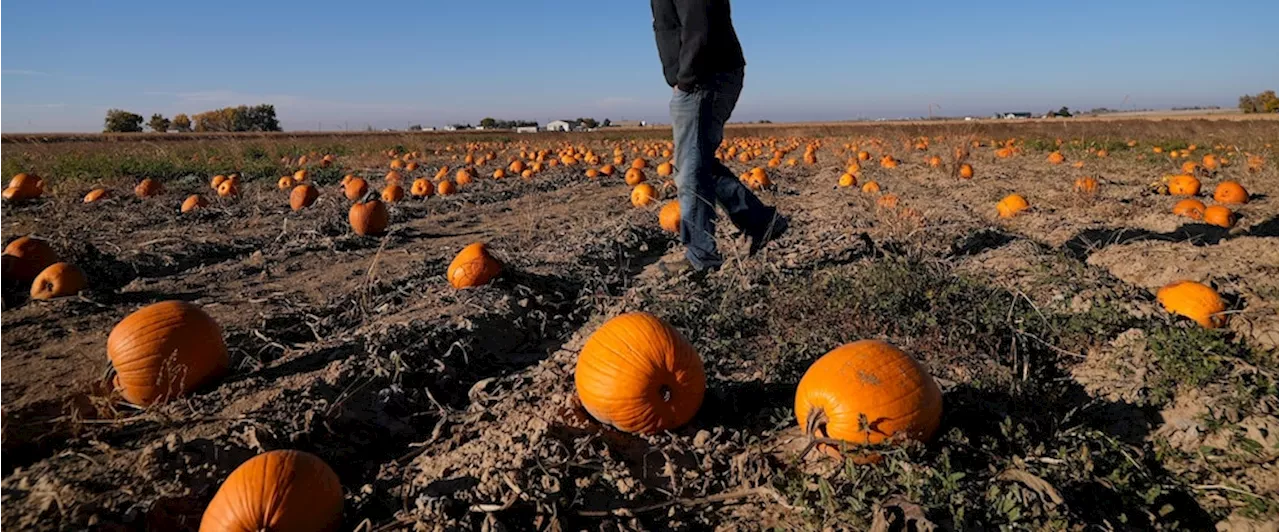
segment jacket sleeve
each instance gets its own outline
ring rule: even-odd
[[[665,79],[669,86],[675,86],[680,68],[681,52],[681,30],[679,17],[676,10],[675,0],[651,0],[655,37]]]
[[[683,87],[691,87],[696,84],[698,72],[702,71],[709,49],[708,45],[711,31],[709,17],[712,0],[674,0],[679,21],[680,33],[679,64],[675,85]]]

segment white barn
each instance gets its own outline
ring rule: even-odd
[[[515,128],[516,133],[535,133],[540,129],[536,126],[524,126]]]
[[[567,132],[572,130],[572,126],[569,122],[562,120],[557,120],[549,122],[546,126],[546,131],[560,131]]]

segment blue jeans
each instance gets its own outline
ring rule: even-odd
[[[711,82],[699,86],[694,92],[674,91],[670,104],[677,171],[676,178],[681,213],[680,238],[686,249],[687,258],[695,269],[718,268],[723,262],[715,243],[715,207],[718,202],[723,207],[732,223],[749,236],[765,232],[775,211],[764,205],[734,174],[714,156],[723,139],[724,127],[736,104],[743,85],[743,69],[716,75]]]

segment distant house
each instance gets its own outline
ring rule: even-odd
[[[1003,119],[1028,119],[1032,118],[1032,113],[1028,112],[1007,112],[1003,113],[997,113],[994,118]]]
[[[535,133],[539,130],[538,126],[524,126],[515,128],[516,133]]]
[[[621,121],[610,122],[610,127],[646,127],[648,122],[641,120],[619,120]]]
[[[567,121],[561,120],[550,121],[546,126],[546,131],[558,131],[567,132],[573,130],[573,124]]]

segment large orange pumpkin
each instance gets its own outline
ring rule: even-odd
[[[302,184],[293,188],[290,194],[290,206],[293,211],[298,211],[313,204],[318,197],[319,193],[317,189],[312,184]]]
[[[359,177],[355,177],[344,184],[344,193],[347,199],[353,201],[357,201],[363,197],[368,193],[368,182],[364,179]]]
[[[339,478],[323,460],[309,453],[291,450],[276,450],[257,455],[241,465],[229,475],[210,502],[202,517],[199,530],[203,532],[258,531],[285,532],[329,532],[337,530],[341,524],[343,505],[343,491]]]
[[[165,301],[144,307],[124,318],[110,333],[107,343],[107,353],[116,371],[115,385],[128,402],[144,406],[173,399],[221,376],[229,368],[229,359],[220,326],[198,306],[182,301]]]
[[[20,173],[12,178],[8,187],[3,190],[3,199],[11,201],[20,201],[37,198],[42,194],[44,185],[43,180],[34,174]]]
[[[706,381],[702,362],[690,343],[680,332],[652,314],[638,312],[620,315],[606,322],[589,337],[579,356],[574,375],[576,391],[583,406],[595,419],[627,432],[640,433],[654,433],[678,427],[688,422],[696,413],[705,395]]]
[[[656,192],[652,185],[645,183],[641,183],[633,188],[631,192],[630,199],[632,204],[637,207],[645,207],[652,203],[656,198]]]
[[[1184,196],[1194,196],[1198,194],[1201,186],[1200,180],[1191,175],[1183,175],[1172,176],[1168,182],[1168,189],[1170,194]]]
[[[356,234],[364,236],[378,236],[385,233],[389,222],[389,214],[384,203],[375,199],[364,202],[358,202],[352,205],[349,211],[349,223]]]
[[[423,198],[431,196],[434,191],[434,186],[427,178],[419,178],[414,180],[411,186],[410,192],[411,196]]]
[[[1205,205],[1197,199],[1189,198],[1178,201],[1172,209],[1173,214],[1190,218],[1194,220],[1200,220],[1204,217]]]
[[[1234,226],[1235,222],[1235,216],[1232,210],[1226,207],[1219,205],[1213,205],[1204,209],[1203,216],[1203,220],[1208,224],[1226,228],[1230,228]]]
[[[448,267],[446,276],[451,285],[459,289],[474,287],[486,284],[501,273],[502,268],[501,264],[489,254],[487,247],[484,243],[477,242],[467,246],[460,251]]]
[[[73,295],[84,289],[87,283],[84,273],[77,267],[67,262],[58,262],[44,269],[35,279],[30,290],[30,298],[34,300],[68,296]]]
[[[16,281],[24,285],[33,281],[40,273],[53,264],[59,261],[58,255],[46,241],[28,236],[23,236],[11,242],[4,248],[3,255],[11,257],[11,262],[6,272],[14,277]]]
[[[1247,203],[1249,198],[1248,193],[1244,187],[1236,181],[1228,180],[1218,184],[1214,192],[1214,198],[1216,202],[1227,204],[1240,204]]]
[[[678,234],[680,230],[680,222],[681,218],[679,201],[671,201],[663,206],[659,212],[659,221],[660,227],[669,232]]]
[[[1212,288],[1201,283],[1189,280],[1184,280],[1169,284],[1159,289],[1157,293],[1157,299],[1167,311],[1192,319],[1205,328],[1216,328],[1224,326],[1227,318],[1225,313],[1226,307],[1218,293]]]
[[[1010,194],[1001,200],[996,207],[999,217],[1004,218],[1012,218],[1020,212],[1028,208],[1029,204],[1025,198],[1018,194]]]
[[[392,203],[400,201],[404,198],[405,195],[403,187],[397,183],[393,183],[386,186],[382,192],[381,195],[383,202]]]
[[[657,172],[660,177],[667,177],[671,176],[674,170],[674,166],[669,162],[662,162],[657,167]]]
[[[896,437],[927,441],[939,427],[942,409],[942,394],[935,381],[925,368],[900,349],[879,340],[862,340],[841,346],[820,358],[806,371],[797,388],[795,410],[800,427],[814,436],[840,440],[853,445],[876,444]]]
[[[638,185],[646,180],[643,170],[634,167],[627,170],[625,174],[625,181],[627,185],[634,186]]]

